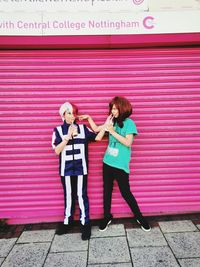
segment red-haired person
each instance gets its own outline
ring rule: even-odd
[[[131,147],[135,136],[138,134],[136,126],[133,120],[128,117],[132,114],[132,107],[130,102],[124,97],[116,96],[111,101],[109,104],[109,116],[104,126],[104,133],[107,131],[109,134],[109,142],[103,160],[103,185],[104,189],[103,194],[104,216],[100,224],[99,231],[105,231],[111,222],[113,218],[111,211],[111,201],[112,197],[113,185],[114,180],[116,180],[118,184],[121,194],[129,206],[134,215],[137,222],[144,231],[150,231],[151,229],[148,223],[142,214],[137,203],[137,202],[130,189],[129,180],[129,174],[130,172],[129,165],[131,158]],[[81,119],[87,119],[90,124],[91,128],[95,131],[99,131],[103,126],[97,126],[89,115],[84,115]]]
[[[80,218],[82,237],[83,240],[88,240],[91,235],[91,228],[89,214],[89,204],[87,192],[88,157],[88,142],[91,141],[99,140],[103,137],[103,132],[98,134],[95,133],[83,124],[77,124],[76,120],[78,112],[77,108],[73,103],[65,102],[60,108],[59,113],[64,123],[54,129],[52,139],[52,145],[55,152],[59,157],[59,171],[63,188],[64,194],[65,209],[64,214],[64,222],[60,224],[55,234],[61,235],[67,233],[72,226],[75,207],[75,200],[78,199],[80,211]]]

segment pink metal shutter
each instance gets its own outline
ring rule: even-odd
[[[200,47],[193,48],[170,48],[111,50],[93,50],[41,51],[37,50],[29,51],[0,51],[0,168],[0,218],[9,218],[9,223],[49,222],[63,220],[63,197],[58,170],[58,159],[51,147],[51,137],[53,128],[61,123],[58,111],[61,104],[66,100],[74,102],[79,108],[79,113],[86,113],[91,114],[97,123],[102,123],[107,115],[108,103],[114,95],[124,95],[132,102],[134,112],[132,117],[136,123],[139,133],[133,144],[130,180],[132,190],[139,203],[141,209],[145,215],[196,212],[200,211],[200,75]],[[106,148],[107,140],[102,142],[89,144],[89,190],[91,218],[100,218],[102,214],[102,158]],[[132,216],[116,185],[113,193],[112,210],[115,217]]]

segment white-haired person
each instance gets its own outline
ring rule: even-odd
[[[88,141],[102,140],[103,132],[100,131],[98,135],[91,130],[84,124],[77,124],[76,120],[78,113],[78,108],[72,103],[67,102],[60,106],[59,113],[64,123],[54,129],[52,139],[52,145],[55,152],[59,157],[59,171],[63,188],[65,208],[64,213],[64,222],[59,224],[58,228],[56,230],[56,234],[60,235],[65,234],[71,229],[73,223],[76,198],[78,202],[80,210],[80,217],[82,240],[88,240],[91,235],[91,229],[89,211],[89,202],[87,192],[88,159]]]

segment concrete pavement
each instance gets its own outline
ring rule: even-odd
[[[144,232],[129,218],[124,220],[115,219],[106,232],[99,232],[97,222],[92,225],[92,235],[90,241],[82,241],[78,223],[75,227],[74,231],[62,236],[55,235],[55,225],[53,224],[36,225],[16,226],[12,234],[6,233],[0,235],[0,266],[3,267],[67,267],[162,267],[200,267],[200,214],[193,215],[155,217],[148,221],[153,226],[151,232]]]

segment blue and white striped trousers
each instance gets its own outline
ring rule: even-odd
[[[77,198],[78,200],[80,211],[80,221],[82,225],[89,223],[89,202],[87,194],[87,175],[79,175],[77,176],[62,176],[61,179],[64,191],[65,212],[64,224],[68,224],[73,221],[74,214],[75,210],[75,204]]]

